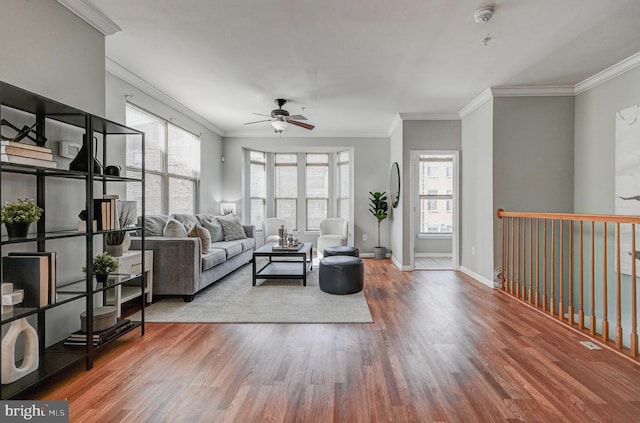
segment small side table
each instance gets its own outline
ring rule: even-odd
[[[105,290],[106,295],[104,301],[105,305],[113,305],[117,307],[118,312],[117,316],[121,318],[121,304],[140,296],[140,285],[129,285],[125,284],[117,285],[112,289]],[[113,257],[119,262],[119,269],[114,273],[124,273],[132,274],[141,273],[142,265],[142,252],[138,250],[132,250],[125,252],[121,257]],[[152,303],[153,283],[153,251],[147,250],[145,253],[145,266],[146,284],[144,292],[147,296],[147,303]]]

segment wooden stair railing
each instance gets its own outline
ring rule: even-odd
[[[637,296],[636,260],[640,260],[640,251],[636,251],[636,224],[640,224],[640,216],[523,212],[507,212],[498,208],[496,215],[502,220],[501,287],[504,292],[538,309],[552,317],[633,358],[638,361]],[[608,245],[609,229],[615,229],[615,249],[611,250]],[[629,274],[622,274],[622,260],[630,260]],[[630,246],[620,246],[623,233],[630,238]],[[615,320],[615,329],[612,335],[610,329],[610,320]],[[623,319],[624,312],[630,314],[630,321]],[[628,343],[623,337],[623,333],[629,333]],[[585,238],[585,230],[591,234]],[[609,263],[608,255],[614,257]],[[614,309],[614,314],[610,314],[610,309]]]

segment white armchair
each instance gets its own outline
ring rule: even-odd
[[[284,219],[276,218],[267,218],[263,220],[264,243],[274,242],[278,242],[279,238],[278,231],[281,227],[282,224],[287,232],[287,233],[291,233],[292,229],[292,223]]]
[[[324,220],[320,224],[320,235],[317,240],[317,252],[318,258],[324,258],[324,248],[331,246],[347,246],[348,230],[348,223],[346,219],[340,218],[329,218]]]

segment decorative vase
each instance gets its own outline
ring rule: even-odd
[[[39,352],[38,335],[35,329],[27,322],[26,318],[22,318],[12,322],[8,330],[1,343],[2,367],[2,373],[1,384],[8,384],[17,380],[38,369],[39,363]],[[23,358],[19,368],[16,364],[16,344],[20,336],[24,339],[24,348]]]
[[[83,143],[81,148],[76,156],[69,165],[69,169],[76,171],[88,172],[87,149],[87,140],[86,133],[83,137]],[[93,162],[94,170],[94,174],[101,174],[101,167],[98,161],[94,157]]]
[[[114,257],[119,257],[123,255],[124,250],[124,246],[123,244],[120,244],[116,245],[106,245],[105,250],[109,254]]]
[[[18,222],[13,224],[5,223],[5,224],[9,238],[27,238],[28,232],[30,226],[30,222]]]
[[[95,274],[95,275],[97,282],[102,283],[106,283],[108,279],[109,274],[108,273],[106,274]]]

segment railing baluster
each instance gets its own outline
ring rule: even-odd
[[[540,220],[536,218],[536,260],[535,279],[536,283],[535,290],[536,291],[535,298],[535,304],[537,308],[539,305],[540,294],[539,291],[539,272],[540,260],[539,258],[540,254],[539,250],[540,244],[540,231],[539,224]]]
[[[564,320],[564,220],[561,219],[559,222],[560,239],[559,270],[559,291],[558,312],[558,316],[560,320]]]
[[[517,250],[516,273],[516,297],[520,298],[520,290],[521,292],[520,286],[521,282],[520,273],[520,258],[521,258],[520,254],[521,234],[520,226],[521,218],[518,218],[517,223]]]
[[[501,265],[502,269],[501,276],[501,289],[505,290],[505,277],[506,269],[505,256],[506,252],[505,247],[505,219],[501,219],[502,231],[502,244]]]
[[[595,295],[595,235],[595,223],[593,220],[591,223],[591,253],[592,251],[591,260],[591,283],[590,287],[591,303],[590,328],[590,332],[592,336],[595,336],[597,332],[596,332]]]
[[[533,243],[532,239],[533,239],[532,235],[533,219],[529,219],[529,279],[528,302],[532,305],[532,294],[533,292],[532,287],[533,283],[532,276],[532,269],[533,265],[532,254]]]
[[[510,288],[509,292],[514,295],[514,280],[515,274],[514,276],[515,262],[515,241],[514,239],[515,235],[514,231],[515,225],[515,218],[512,218],[511,223],[511,273],[512,277],[510,283]]]
[[[620,242],[620,223],[616,223],[616,269],[617,273],[616,282],[616,320],[615,341],[617,348],[622,348],[623,344],[622,338],[623,332],[622,333],[621,314],[621,277]]]
[[[547,295],[547,223],[545,218],[544,221],[544,244],[543,267],[543,311],[547,311],[548,300]]]
[[[574,324],[574,312],[573,301],[574,303],[573,294],[573,221],[570,221],[569,234],[569,287],[568,291],[569,295],[568,314],[569,318],[569,324],[572,325]]]
[[[601,335],[603,340],[607,341],[609,337],[608,307],[607,276],[607,224],[605,221],[603,224],[603,310],[602,331]]]
[[[584,257],[583,234],[583,221],[580,221],[580,288],[579,286],[580,294],[579,303],[580,305],[579,309],[578,314],[579,325],[580,329],[584,329],[584,267],[583,269],[584,261]]]
[[[551,223],[551,274],[550,297],[549,311],[551,316],[555,316],[555,222],[552,218]]]
[[[631,306],[632,310],[631,321],[631,330],[630,349],[632,356],[636,357],[638,354],[638,342],[637,325],[636,282],[637,284],[636,275],[636,237],[635,224],[632,224],[632,233],[631,248],[632,252],[631,257],[632,262],[631,271]]]

